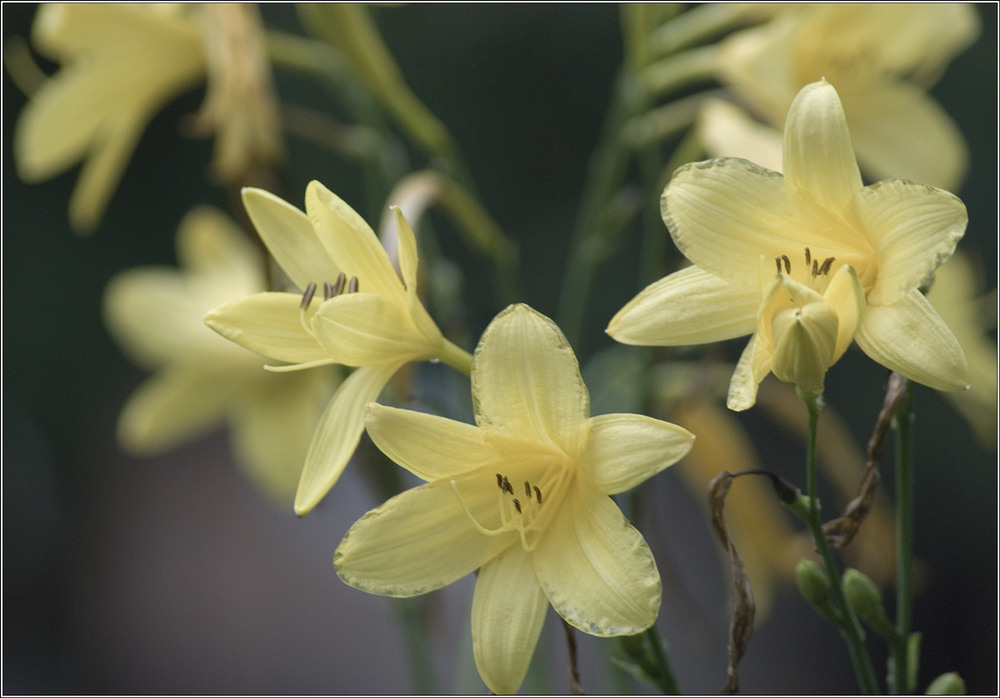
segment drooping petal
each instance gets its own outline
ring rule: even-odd
[[[306,187],[306,211],[319,237],[320,242],[337,265],[349,277],[358,277],[361,291],[401,299],[405,297],[402,281],[393,269],[386,253],[372,229],[351,207],[319,182],[313,181]]]
[[[741,411],[752,407],[755,403],[759,384],[771,369],[771,350],[766,347],[758,334],[754,334],[741,355],[731,380],[727,400],[727,408],[736,411]]]
[[[448,481],[436,481],[405,491],[366,514],[353,525],[337,548],[333,560],[338,576],[348,585],[369,593],[400,597],[415,596],[443,587],[481,567],[516,542],[516,533],[490,536],[480,533],[468,518]],[[496,489],[479,487],[463,494],[464,503],[475,517],[496,509]]]
[[[635,634],[651,626],[657,616],[661,599],[661,582],[652,553],[638,531],[629,524],[613,500],[603,494],[581,487],[566,498],[558,515],[550,525],[531,558],[538,580],[556,611],[571,625],[592,635],[607,636]]]
[[[649,417],[630,414],[609,414],[593,417],[589,420],[587,445],[581,465],[596,490],[605,494],[616,494],[634,487],[680,459],[691,450],[695,436],[679,426]]]
[[[513,438],[547,444],[575,456],[583,445],[585,422],[589,415],[589,395],[582,379],[576,358],[565,337],[553,321],[526,305],[515,304],[500,312],[485,330],[474,353],[471,379],[476,421],[484,429]]]
[[[303,299],[300,295],[292,293],[265,292],[252,295],[212,310],[205,316],[204,323],[226,338],[269,359],[292,363],[335,362],[305,327],[309,319],[308,312],[303,320],[300,305]],[[314,299],[312,308],[319,304]]]
[[[876,362],[912,380],[938,390],[959,390],[969,386],[968,366],[962,349],[954,335],[923,295],[917,290],[913,290],[889,306],[868,306],[855,339],[862,350]]]
[[[863,108],[852,113],[848,107],[848,120],[859,163],[877,179],[899,178],[919,182],[951,191],[958,190],[968,167],[968,148],[954,121],[923,89],[907,84],[881,85],[881,88],[863,93]],[[920,143],[920,147],[912,147],[915,141]]]
[[[723,158],[683,166],[677,170],[661,199],[661,213],[677,246],[688,259],[705,271],[738,287],[760,287],[761,259],[770,262],[781,255],[797,255],[807,246],[817,255],[844,257],[841,251],[852,247],[861,236],[844,223],[838,213],[827,210],[815,198],[796,193],[794,188],[788,187],[780,174],[764,169],[744,160]]]
[[[788,183],[807,192],[833,211],[840,211],[863,186],[843,108],[836,89],[824,80],[804,86],[792,102],[784,127],[783,150],[783,173]]]
[[[692,265],[648,286],[615,314],[607,328],[607,333],[620,342],[637,345],[672,346],[720,341],[751,333],[755,327],[760,294],[756,287],[734,286]]]
[[[966,208],[960,199],[947,192],[923,185],[893,180],[888,180],[866,187],[854,197],[851,208],[858,226],[865,230],[874,248],[878,261],[878,275],[876,285],[868,292],[868,303],[875,305],[891,305],[930,278],[936,268],[949,258],[965,231],[967,220]]]
[[[118,424],[118,438],[124,449],[139,455],[152,455],[221,426],[225,413],[241,386],[232,373],[221,366],[200,364],[182,365],[168,365],[143,383],[129,398],[122,410]]]
[[[246,188],[242,191],[242,200],[249,216],[260,237],[274,258],[295,285],[303,291],[310,282],[315,282],[321,289],[324,281],[334,281],[341,270],[336,265],[321,243],[308,216],[297,208],[278,197],[262,189]]]
[[[517,692],[527,671],[544,622],[548,606],[548,600],[538,583],[529,557],[522,547],[515,545],[483,566],[476,581],[472,605],[472,626],[473,648],[476,665],[481,677],[491,691],[498,694],[511,694]]]
[[[303,516],[313,509],[338,480],[356,448],[364,428],[364,406],[375,399],[398,368],[398,364],[362,367],[354,371],[340,386],[321,417],[308,451],[296,494],[294,507],[297,514]]]
[[[434,355],[437,347],[429,342],[417,329],[401,299],[370,293],[360,292],[338,296],[322,304],[311,321],[316,338],[330,356],[339,363],[355,366],[375,365],[390,362],[401,362]]]
[[[379,449],[395,462],[427,481],[451,478],[473,469],[487,467],[498,459],[498,455],[486,440],[478,427],[439,416],[370,403],[367,407],[365,423],[368,434]]]

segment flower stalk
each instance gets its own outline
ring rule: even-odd
[[[913,395],[913,383],[909,382],[894,416],[896,435],[896,459],[895,463],[897,562],[896,635],[891,644],[891,669],[889,673],[890,689],[895,694],[910,693],[915,687],[908,677],[916,674],[916,666],[910,667],[909,645],[912,628],[912,586],[914,511],[914,483],[912,467],[911,410]]]

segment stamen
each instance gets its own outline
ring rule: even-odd
[[[782,271],[781,262],[781,261],[780,257],[775,257],[775,260],[777,272],[780,275]]]
[[[813,260],[812,263],[812,267],[811,274],[814,279],[819,273],[818,268],[818,260]]]
[[[524,482],[525,491],[525,495],[530,499],[531,495],[531,489],[528,481]]]
[[[824,275],[829,272],[833,262],[835,261],[835,257],[830,257],[825,259],[823,263],[819,269],[819,274]]]
[[[534,492],[536,496],[539,505],[543,504],[542,503],[542,496],[540,490],[538,486],[534,486]]]
[[[513,503],[518,514],[521,514],[522,512],[520,501],[516,498],[513,498]]]
[[[358,277],[352,275],[348,286],[347,293],[354,293],[358,292],[359,288],[359,282]]]
[[[503,490],[503,479],[501,474],[500,473],[496,473],[497,483],[499,489]]]
[[[790,267],[790,261],[787,255],[782,254],[781,259],[783,262],[786,273],[791,274]],[[780,268],[779,271],[780,273]]]
[[[300,303],[300,308],[303,310],[307,309],[310,304],[316,290],[317,284],[311,280],[307,285]]]
[[[337,278],[333,287],[333,295],[335,296],[339,295],[343,292],[346,281],[346,275],[344,272],[340,272],[337,277]]]
[[[329,300],[336,295],[334,292],[334,287],[329,281],[325,281],[323,286],[324,300],[325,301]]]
[[[513,495],[513,489],[507,477],[504,475],[502,485],[502,490],[507,493]]]
[[[807,246],[805,249],[805,258],[807,267],[809,267],[811,263],[811,254],[810,250]]]

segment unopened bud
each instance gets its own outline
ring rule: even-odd
[[[867,576],[855,569],[849,567],[843,575],[843,589],[848,604],[857,615],[866,619],[876,614],[882,603],[881,593],[875,584]]]
[[[801,594],[813,605],[819,607],[825,607],[829,605],[829,594],[831,587],[828,577],[822,568],[815,561],[808,559],[801,559],[796,568],[796,582]]]
[[[939,676],[931,682],[926,692],[927,695],[960,695],[966,693],[966,686],[964,681],[958,673],[950,672]]]

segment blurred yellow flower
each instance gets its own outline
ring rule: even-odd
[[[417,248],[415,236],[406,219],[396,210],[401,280],[374,232],[352,208],[315,180],[306,189],[306,214],[263,189],[244,189],[243,200],[251,220],[276,261],[304,294],[276,292],[257,293],[215,309],[204,318],[208,326],[227,338],[270,359],[289,364],[271,370],[291,370],[332,363],[358,367],[344,382],[327,407],[308,453],[295,501],[295,511],[301,515],[308,513],[334,485],[354,451],[364,429],[364,404],[376,399],[390,378],[407,362],[438,359],[468,373],[471,357],[443,336],[417,297]],[[315,291],[322,286],[322,299]]]
[[[790,109],[784,135],[783,176],[743,160],[725,158],[690,164],[678,169],[660,201],[663,217],[677,247],[695,264],[648,286],[613,317],[606,331],[619,342],[644,345],[687,345],[718,341],[753,333],[732,377],[727,405],[738,411],[754,405],[758,385],[769,371],[812,392],[822,392],[824,374],[854,340],[873,360],[918,382],[946,391],[968,386],[967,362],[957,340],[918,289],[953,252],[967,225],[966,209],[958,198],[942,190],[892,179],[863,188],[837,91],[825,80],[804,87]]]
[[[177,240],[180,269],[168,267],[135,268],[113,277],[106,290],[104,302],[106,324],[113,336],[136,363],[155,372],[128,400],[119,419],[118,434],[122,447],[131,454],[148,455],[162,452],[229,422],[234,456],[254,483],[281,504],[292,500],[308,441],[327,397],[334,386],[330,375],[322,371],[303,372],[289,382],[263,371],[260,357],[221,339],[205,327],[202,319],[206,310],[226,299],[255,292],[263,287],[263,261],[257,249],[222,213],[208,207],[192,210],[180,224]]]
[[[282,154],[277,117],[256,6],[230,5],[42,4],[32,28],[32,44],[40,53],[60,63],[62,68],[31,94],[14,132],[14,155],[20,177],[31,183],[48,179],[82,161],[81,176],[70,201],[70,222],[77,232],[90,232],[97,226],[147,124],[161,107],[209,77],[205,103],[193,123],[197,132],[217,135],[214,171],[223,181],[240,184],[255,166],[272,164]]]
[[[989,337],[986,330],[996,327],[997,308],[995,287],[987,297],[978,298],[980,274],[966,255],[956,254],[938,269],[927,297],[931,304],[954,331],[966,352],[970,373],[970,390],[959,393],[950,393],[945,396],[969,422],[978,438],[984,445],[995,447],[997,442],[997,409],[998,357],[996,341]]]
[[[596,636],[633,635],[653,625],[661,602],[661,583],[654,559],[641,534],[628,523],[609,495],[629,490],[688,453],[695,437],[678,426],[640,415],[616,414],[589,417],[589,395],[572,350],[555,323],[525,305],[514,305],[501,312],[484,332],[474,356],[471,376],[476,425],[372,403],[365,423],[378,448],[427,483],[399,495],[364,516],[351,528],[335,553],[334,565],[345,583],[366,592],[401,597],[422,594],[447,585],[479,568],[471,612],[475,664],[488,687],[496,693],[516,692],[528,668],[549,604],[572,626]]]
[[[919,4],[844,3],[783,6],[770,22],[734,34],[721,43],[717,66],[718,78],[771,123],[779,128],[796,94],[805,85],[823,78],[836,85],[842,101],[861,167],[876,179],[895,177],[909,179],[950,190],[958,189],[967,168],[967,145],[952,120],[926,92],[942,74],[951,60],[977,39],[980,21],[973,6],[959,3]],[[746,157],[742,151],[711,152],[715,155]],[[725,121],[714,121],[719,129],[726,129]]]

